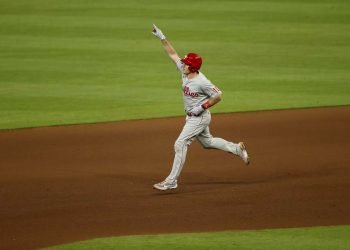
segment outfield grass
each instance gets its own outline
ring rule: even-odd
[[[105,250],[120,249],[137,249],[148,250],[161,249],[174,250],[183,249],[190,250],[199,249],[203,250],[206,249],[210,250],[217,249],[224,250],[228,249],[243,250],[250,250],[248,249],[258,250],[323,250],[327,249],[332,250],[346,250],[350,249],[350,226],[336,226],[332,227],[325,227],[305,228],[285,229],[250,231],[225,232],[211,233],[156,235],[150,236],[134,236],[107,238],[98,239],[71,244],[47,248],[47,250],[80,250],[101,249]]]
[[[102,0],[98,1],[78,0],[0,0],[0,129],[134,119],[184,115],[179,76],[174,66],[162,50],[160,42],[150,34],[152,22],[157,23],[181,55],[189,51],[199,52],[204,59],[203,72],[224,91],[223,102],[213,108],[213,112],[228,112],[340,105],[350,105],[350,3],[344,0],[272,1],[220,1],[184,0],[172,1],[158,0],[140,1]]]

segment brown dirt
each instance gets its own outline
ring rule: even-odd
[[[29,129],[0,132],[0,249],[29,249],[94,238],[121,235],[273,228],[350,224],[350,107],[213,115],[211,134],[234,141],[245,140],[253,162],[247,168],[238,157],[219,151],[202,149],[198,143],[192,144],[179,184],[178,190],[164,193],[151,188],[154,183],[162,180],[168,174],[173,158],[173,144],[184,123],[184,118],[162,119],[101,124]]]

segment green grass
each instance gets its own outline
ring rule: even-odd
[[[326,250],[345,250],[350,249],[350,226],[336,226],[332,227],[326,227],[304,228],[250,231],[223,232],[213,233],[170,234],[166,235],[142,236],[130,236],[107,238],[98,239],[71,244],[47,248],[47,250],[80,250],[101,249],[105,250],[120,249],[140,249],[144,250],[165,249],[171,250],[180,249],[192,250],[193,249],[209,250],[218,249],[223,250],[228,249],[243,250],[247,250],[251,249],[256,250]]]
[[[159,41],[150,34],[151,23],[157,23],[181,55],[191,51],[199,52],[204,59],[203,72],[224,91],[223,102],[213,108],[213,112],[229,112],[341,105],[350,105],[350,2],[345,0],[271,1],[224,1],[180,0],[176,1],[156,0],[143,1],[139,0],[102,0],[98,1],[84,0],[0,0],[0,129],[147,118],[184,115],[179,76],[174,67],[163,51]]]

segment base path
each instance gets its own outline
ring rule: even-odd
[[[187,161],[181,176],[178,190],[162,192],[152,189],[153,184],[164,179],[169,173],[173,158],[173,145],[184,123],[184,118],[159,119],[98,124],[0,131],[0,249],[30,249],[95,238],[123,235],[251,229],[297,227],[350,224],[350,107],[242,113],[213,115],[211,134],[234,141],[245,141],[251,157],[251,164],[247,166],[237,157],[221,151],[202,149],[198,142],[193,143],[189,148]]]

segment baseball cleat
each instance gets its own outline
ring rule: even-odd
[[[239,156],[240,156],[247,166],[250,162],[250,161],[247,150],[246,149],[245,144],[243,142],[239,142],[238,144],[240,148]]]
[[[176,181],[172,183],[166,182],[168,181],[165,181],[158,183],[152,186],[156,189],[163,191],[170,189],[176,189],[177,187],[177,183]]]

